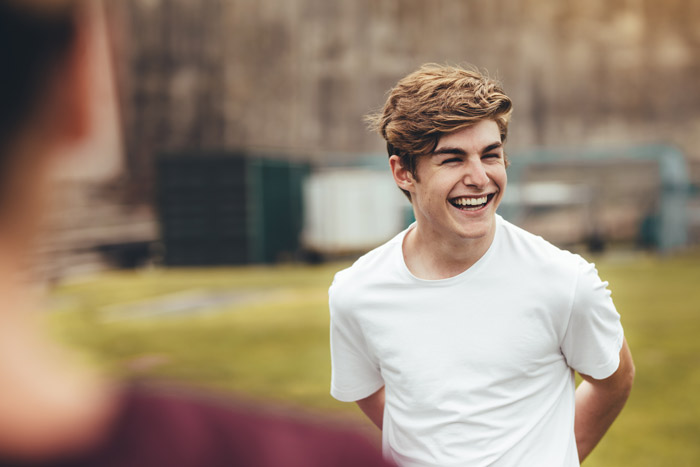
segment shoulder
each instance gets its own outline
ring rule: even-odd
[[[583,266],[589,263],[579,255],[560,248],[554,245],[540,236],[531,233],[501,218],[499,218],[502,243],[508,254],[514,258],[532,265],[537,265],[558,270],[576,272]]]
[[[506,221],[501,219],[500,230],[499,260],[500,264],[508,264],[508,270],[514,275],[530,284],[537,282],[536,287],[544,287],[552,293],[557,291],[567,297],[571,297],[583,272],[591,270],[595,271],[595,267],[579,255],[560,248],[546,240]]]
[[[331,305],[338,302],[347,302],[360,291],[367,287],[375,287],[384,284],[400,273],[399,268],[402,242],[406,231],[402,231],[392,239],[364,255],[348,268],[340,271],[336,274],[329,290]]]

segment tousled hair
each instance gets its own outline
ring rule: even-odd
[[[425,64],[416,71],[401,79],[391,91],[382,111],[365,117],[371,128],[386,140],[389,157],[396,155],[400,157],[402,166],[416,176],[417,159],[433,152],[441,136],[472,126],[484,120],[492,120],[497,123],[502,143],[506,140],[508,125],[512,110],[512,102],[504,92],[500,84],[474,68],[466,69],[462,67],[432,64]],[[411,194],[402,189],[409,199]]]

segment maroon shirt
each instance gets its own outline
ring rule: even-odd
[[[125,395],[121,411],[103,442],[89,450],[68,458],[56,459],[39,464],[2,461],[0,456],[0,465],[23,465],[61,467],[103,466],[108,467],[197,467],[220,466],[282,467],[387,467],[377,449],[363,437],[352,431],[309,421],[241,409],[200,398],[187,397],[166,392],[131,388]]]

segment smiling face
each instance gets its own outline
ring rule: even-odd
[[[495,212],[503,196],[507,182],[505,158],[498,125],[492,120],[485,120],[476,124],[441,137],[433,153],[418,158],[415,177],[400,166],[400,162],[396,156],[390,159],[395,179],[399,187],[410,192],[418,228],[426,239],[459,245],[464,240],[481,240],[490,243],[495,231]]]

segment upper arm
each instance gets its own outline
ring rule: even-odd
[[[583,373],[579,373],[584,380],[598,387],[612,392],[629,393],[635,376],[635,368],[629,347],[625,338],[619,354],[619,364],[617,370],[609,377],[602,379],[597,379]]]
[[[374,393],[384,385],[378,361],[371,347],[365,338],[365,334],[351,305],[337,296],[337,285],[331,286],[330,301],[330,343],[332,371],[331,376],[331,395],[339,400],[347,402],[358,400]]]
[[[622,366],[619,357],[628,357],[628,350],[623,350],[624,336],[619,314],[614,306],[608,284],[600,279],[594,265],[581,260],[579,264],[577,277],[569,312],[567,325],[560,345],[561,350],[569,366],[578,372],[600,380],[606,379]]]
[[[630,393],[634,377],[634,365],[627,343],[623,340],[622,347],[619,354],[619,363],[616,370],[609,376],[601,379],[597,379],[585,374],[580,374],[585,380],[577,387],[576,394],[575,433],[579,460],[583,461],[595,447],[623,408]]]
[[[368,397],[355,401],[366,416],[378,427],[382,430],[383,422],[383,417],[385,402],[385,387],[383,387]]]

